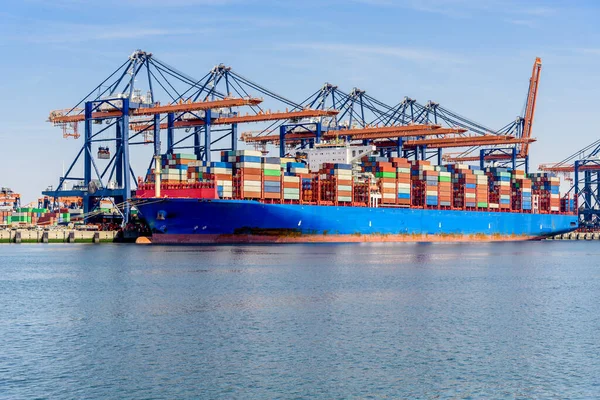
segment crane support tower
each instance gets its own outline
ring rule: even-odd
[[[580,225],[584,228],[596,230],[600,230],[600,139],[581,149],[557,163],[543,164],[539,166],[539,170],[557,174],[563,174],[574,183],[564,196],[563,201],[573,201],[573,208],[578,211],[580,221]]]

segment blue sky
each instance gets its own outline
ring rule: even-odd
[[[79,0],[24,0],[7,2],[0,11],[0,49],[3,55],[0,64],[0,151],[3,159],[0,169],[0,183],[22,193],[26,202],[35,199],[47,185],[56,185],[64,163],[68,166],[81,145],[75,139],[63,139],[60,130],[45,122],[50,110],[72,106],[124,61],[136,49],[143,49],[191,76],[200,77],[217,63],[224,63],[253,80],[293,100],[301,101],[328,81],[347,91],[356,85],[384,103],[395,104],[407,95],[424,103],[429,99],[485,125],[499,128],[521,113],[534,57],[542,57],[543,68],[533,136],[539,140],[531,148],[532,165],[562,159],[597,138],[600,131],[595,125],[596,100],[600,86],[600,29],[597,24],[600,6],[596,1],[436,0],[307,0],[302,1],[206,0],[104,0],[96,3]],[[138,176],[147,167],[147,150],[132,156]]]

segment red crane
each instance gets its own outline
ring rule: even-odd
[[[537,57],[534,63],[531,76],[527,99],[523,128],[522,139],[530,139],[531,137],[537,98],[542,65],[541,58]],[[524,158],[528,156],[529,146],[529,142],[524,142],[522,146],[519,155],[520,158]]]
[[[520,142],[521,146],[516,158],[527,158],[529,150],[529,144],[534,141],[528,139],[531,139],[539,85],[541,73],[542,63],[541,58],[536,57],[533,67],[528,90],[524,115],[522,118],[522,132],[521,137],[524,141]],[[453,156],[443,158],[448,162],[466,162],[479,160],[479,156],[465,155]],[[502,160],[510,159],[511,155],[501,154],[492,154],[485,157],[485,161]]]

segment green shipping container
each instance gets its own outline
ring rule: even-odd
[[[267,176],[281,176],[281,170],[267,169],[264,170],[264,175]]]
[[[376,177],[383,178],[396,178],[396,173],[392,172],[376,172]]]
[[[440,175],[438,181],[441,182],[451,182],[451,177],[441,176]]]
[[[477,207],[483,208],[487,208],[488,207],[488,203],[486,202],[478,202],[477,205]]]

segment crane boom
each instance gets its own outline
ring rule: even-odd
[[[218,108],[224,108],[249,105],[256,105],[262,102],[262,99],[254,98],[232,98],[226,99],[209,101],[180,103],[163,106],[157,105],[158,106],[134,109],[130,112],[132,116],[152,115],[174,112],[182,112],[197,111]],[[74,115],[62,115],[56,112],[52,112],[49,117],[49,121],[55,123],[63,123],[80,122],[85,120],[85,116],[83,113]],[[99,111],[92,113],[92,118],[106,118],[119,117],[122,115],[121,111],[115,110],[107,110],[105,111]]]
[[[329,117],[334,116],[339,112],[336,110],[324,110],[304,109],[306,110],[283,112],[269,112],[259,113],[255,115],[241,115],[230,117],[220,117],[211,121],[211,125],[225,125],[237,123],[243,123],[258,122],[282,120],[297,119],[315,117]],[[174,128],[187,128],[206,125],[204,120],[199,118],[190,119],[174,122]],[[153,125],[148,121],[132,121],[131,125],[131,129],[135,131],[140,131],[150,129]],[[167,123],[160,123],[160,129],[168,129]]]
[[[467,129],[457,128],[443,128],[439,125],[408,125],[404,126],[386,126],[378,127],[374,126],[365,128],[334,130],[327,131],[322,134],[322,138],[348,137],[352,139],[359,140],[387,138],[400,137],[407,137],[433,135],[452,133],[463,133]],[[247,135],[244,139],[247,143],[254,142],[259,142],[263,143],[274,142],[279,142],[280,135],[258,136],[253,136]],[[317,135],[310,133],[295,138],[313,138]],[[293,139],[292,134],[288,134],[285,138]]]
[[[537,57],[534,63],[531,76],[530,81],[524,118],[524,122],[522,138],[525,139],[530,139],[531,137],[538,92],[539,82],[541,74],[542,63],[541,58]],[[524,157],[528,156],[529,146],[529,142],[523,142],[519,156]]]

